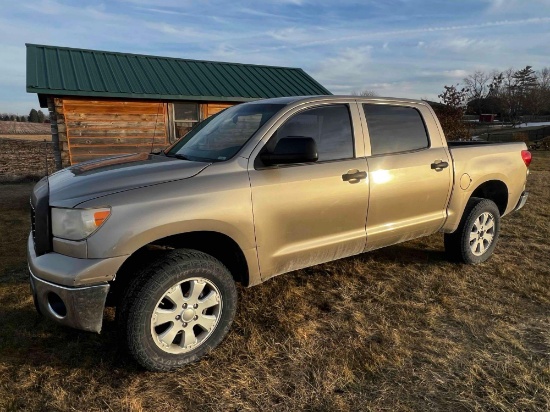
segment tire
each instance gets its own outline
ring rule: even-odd
[[[490,258],[496,246],[498,240],[500,229],[500,213],[498,208],[494,202],[487,199],[475,198],[471,198],[467,204],[460,223],[457,229],[454,233],[444,235],[444,244],[447,257],[452,261],[457,261],[469,264],[480,264]]]
[[[237,300],[237,293],[234,280],[228,269],[220,262],[211,256],[198,251],[187,249],[173,250],[146,268],[131,282],[117,311],[119,326],[122,338],[130,354],[144,368],[151,371],[166,371],[178,368],[197,360],[219,345],[229,330],[236,312]]]

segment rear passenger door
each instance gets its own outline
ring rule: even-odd
[[[423,116],[432,116],[430,111],[422,105],[376,104],[362,104],[370,147],[370,154],[367,158],[369,174],[370,195],[366,229],[367,235],[366,250],[382,247],[436,232],[443,225],[446,215],[446,208],[451,187],[452,165],[447,151],[437,130],[433,129],[433,137],[429,134]]]
[[[368,188],[363,137],[358,106],[353,99],[349,101],[297,108],[285,115],[263,141],[263,147],[274,147],[278,139],[296,136],[313,138],[316,142],[319,158],[317,162],[265,167],[259,157],[262,147],[258,147],[252,155],[249,164],[249,172],[258,255],[263,280],[275,275],[363,252],[366,240],[365,227],[368,203]],[[358,173],[361,177],[352,179]]]

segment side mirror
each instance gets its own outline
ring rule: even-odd
[[[316,162],[318,159],[318,154],[316,144],[314,139],[310,137],[285,137],[278,141],[273,151],[265,151],[260,156],[262,162],[266,165],[290,164],[295,163],[301,163]]]

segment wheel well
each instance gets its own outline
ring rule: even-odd
[[[485,182],[475,189],[471,196],[472,197],[476,197],[488,199],[493,201],[497,206],[501,215],[505,213],[508,203],[508,190],[506,184],[501,181],[497,180],[493,180]]]
[[[197,250],[208,254],[216,258],[228,268],[236,282],[248,287],[249,279],[248,266],[243,252],[235,241],[229,237],[220,233],[204,231],[206,232],[194,232],[175,235],[160,239],[142,247],[135,252],[123,263],[111,285],[111,289],[107,301],[107,306],[116,306],[124,291],[134,277],[135,273],[155,259],[160,258],[170,250],[184,248]]]

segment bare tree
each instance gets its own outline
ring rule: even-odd
[[[366,89],[364,90],[359,92],[355,91],[351,94],[354,96],[371,97],[377,97],[379,96],[375,91]]]
[[[550,67],[546,67],[537,72],[537,88],[539,93],[540,105],[541,112],[546,114],[550,114]]]
[[[489,94],[492,75],[478,70],[463,79],[465,85],[468,91],[467,94],[467,100],[473,103],[474,108],[477,114],[482,114],[483,101]]]

